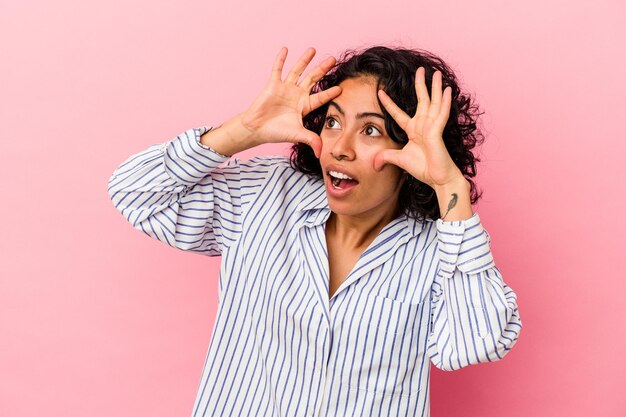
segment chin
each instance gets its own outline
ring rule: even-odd
[[[327,192],[326,194],[330,210],[334,213],[344,215],[353,215],[358,214],[361,210],[360,205],[356,203],[353,199],[343,199],[339,200],[335,198]]]
[[[355,208],[354,210],[354,206],[350,207],[351,205],[344,202],[339,203],[337,202],[333,202],[329,197],[329,207],[332,212],[336,214],[348,216],[357,214]]]
[[[372,214],[377,211],[375,207],[366,207],[353,201],[344,200],[340,202],[327,195],[330,210],[335,214],[343,216],[357,217]]]

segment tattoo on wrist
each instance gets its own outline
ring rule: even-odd
[[[443,217],[441,219],[443,220],[447,215],[452,208],[455,207],[456,204],[458,199],[458,195],[456,193],[452,193],[451,195],[451,199],[448,205],[447,210]]]

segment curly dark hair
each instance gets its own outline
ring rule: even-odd
[[[377,89],[383,88],[396,104],[410,116],[414,115],[417,107],[417,100],[414,87],[416,70],[423,65],[425,69],[425,78],[429,95],[431,94],[432,76],[438,69],[442,74],[442,90],[449,85],[452,90],[452,100],[449,118],[443,132],[444,143],[452,159],[471,185],[470,193],[471,203],[476,203],[482,194],[472,179],[476,174],[476,163],[481,160],[472,153],[472,149],[483,142],[484,137],[475,123],[481,114],[478,107],[470,96],[461,92],[455,74],[440,58],[429,52],[418,49],[391,48],[383,46],[376,46],[363,50],[347,50],[340,56],[335,65],[312,89],[311,94],[337,85],[346,79],[361,76],[373,76],[377,81]],[[409,216],[421,221],[427,218],[435,220],[441,216],[435,191],[428,185],[408,175],[401,189],[399,197],[399,210]],[[296,170],[315,177],[322,178],[322,171],[320,162],[315,156],[311,147],[303,143],[297,143],[292,146],[291,163]],[[304,127],[320,135],[324,125],[328,105],[324,105],[308,114],[303,119]],[[392,140],[401,144],[408,143],[408,137],[379,102],[385,118],[385,127]]]

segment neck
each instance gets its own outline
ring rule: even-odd
[[[347,249],[362,249],[366,247],[373,241],[383,228],[399,215],[396,210],[391,212],[384,213],[377,215],[370,215],[352,216],[342,215],[332,212],[326,224],[326,235],[332,235],[337,241],[341,242],[341,246]]]

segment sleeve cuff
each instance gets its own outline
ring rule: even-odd
[[[458,268],[461,271],[467,273],[477,273],[494,266],[493,258],[490,248],[490,241],[489,236],[482,226],[478,213],[474,213],[469,219],[456,221],[445,222],[440,219],[436,220],[439,247],[438,250],[440,258],[442,262],[442,272],[450,277],[454,275],[454,270]]]
[[[200,141],[201,136],[206,133],[213,129],[213,127],[211,126],[201,126],[201,127],[194,129],[195,133],[195,143],[200,147],[205,150],[211,151],[214,154],[220,157],[225,159],[225,160],[230,158],[229,156],[225,155],[223,155],[219,153],[213,149],[207,146],[202,144]]]
[[[212,126],[202,126],[200,127],[187,130],[162,146],[162,150],[164,153],[164,162],[167,173],[176,181],[188,185],[196,184],[213,170],[231,157],[222,155],[214,150],[200,143],[200,137],[205,133],[211,130]]]

